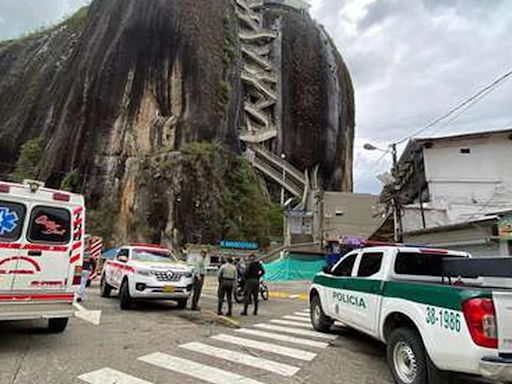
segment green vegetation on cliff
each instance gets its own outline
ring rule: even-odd
[[[22,145],[15,169],[11,177],[17,182],[21,182],[25,179],[35,179],[37,176],[37,167],[43,154],[46,143],[46,139],[42,136],[39,136],[28,141]]]
[[[179,223],[184,226],[181,230],[184,242],[201,243],[217,243],[222,239],[246,241],[255,241],[264,246],[269,244],[271,237],[281,236],[282,228],[281,209],[267,200],[257,177],[251,165],[243,158],[227,151],[224,147],[218,144],[202,143],[190,143],[183,148],[182,173],[183,180],[179,211],[181,212]]]

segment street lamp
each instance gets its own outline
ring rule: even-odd
[[[400,197],[398,189],[399,180],[398,173],[398,161],[396,143],[390,144],[388,150],[381,149],[369,143],[365,143],[363,146],[364,149],[370,151],[379,151],[384,153],[388,153],[392,155],[393,166],[392,170],[393,182],[393,206],[394,220],[397,226],[397,230],[395,230],[395,242],[403,242],[403,225],[402,221],[401,208]]]
[[[285,163],[284,163],[286,159],[286,154],[284,153],[281,154],[281,159],[283,160],[282,169],[282,181],[281,196],[280,203],[282,207],[284,207],[285,199],[285,191],[284,187],[285,183],[286,175]]]

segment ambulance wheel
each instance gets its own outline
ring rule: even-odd
[[[121,287],[120,292],[120,308],[123,310],[128,310],[132,308],[132,299],[130,295],[129,289],[128,280],[124,280]]]
[[[187,305],[188,301],[188,299],[178,299],[177,302],[177,309],[185,309]]]
[[[106,278],[104,274],[101,279],[100,288],[100,293],[101,297],[109,297],[111,293],[112,289],[112,287],[106,282]]]
[[[311,300],[310,308],[311,314],[311,319],[314,329],[320,332],[329,332],[333,323],[333,320],[325,314],[322,308],[320,297],[316,293]]]
[[[48,331],[51,333],[62,333],[66,329],[68,322],[68,318],[52,318],[54,319],[49,319],[48,327]]]

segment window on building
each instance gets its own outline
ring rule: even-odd
[[[461,154],[469,154],[471,153],[471,149],[469,148],[461,148],[460,151]]]
[[[367,253],[363,254],[359,267],[357,277],[368,277],[372,276],[376,274],[380,271],[383,257],[383,253],[378,253],[372,252],[374,253]]]
[[[333,271],[333,275],[335,276],[342,277],[347,277],[351,276],[352,271],[356,258],[357,254],[351,254],[342,259]]]

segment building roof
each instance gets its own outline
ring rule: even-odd
[[[449,135],[445,136],[434,137],[430,137],[418,138],[410,141],[415,141],[420,144],[423,144],[429,142],[464,140],[482,138],[488,137],[493,135],[504,134],[512,134],[512,128],[506,128],[508,129],[494,130],[466,133]]]

